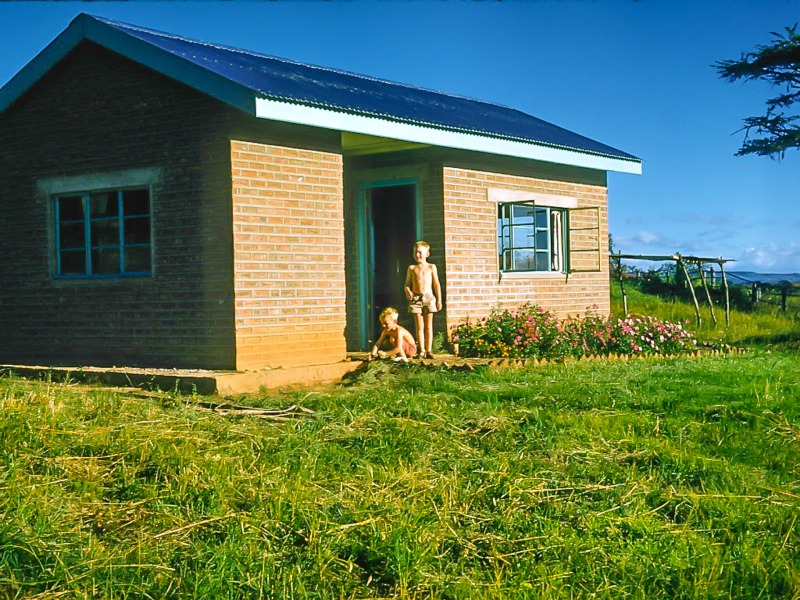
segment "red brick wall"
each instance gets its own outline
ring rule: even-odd
[[[581,314],[594,305],[601,314],[609,311],[608,267],[604,252],[607,247],[607,197],[604,173],[528,161],[440,149],[420,150],[350,158],[345,161],[345,177],[347,260],[347,343],[351,351],[359,348],[359,317],[361,308],[357,294],[360,281],[358,269],[356,208],[360,186],[378,181],[413,180],[418,182],[422,195],[422,237],[432,244],[431,261],[438,265],[444,295],[444,311],[435,317],[434,333],[443,332],[467,317],[483,316],[499,305],[514,306],[529,302],[538,304],[563,316]],[[596,211],[575,214],[573,226],[599,226],[599,240],[596,231],[573,235],[572,247],[600,247],[599,273],[506,275],[501,282],[497,256],[497,204],[488,200],[489,188],[513,190],[576,198],[578,207],[596,207]],[[589,269],[598,267],[597,253],[573,254],[573,263]]]
[[[451,167],[443,169],[444,217],[447,271],[446,298],[448,328],[468,317],[483,317],[497,306],[512,307],[528,302],[536,304],[561,316],[586,314],[587,309],[596,305],[599,313],[606,314],[610,311],[608,260],[603,260],[608,246],[607,191],[605,186],[566,182]],[[501,280],[498,263],[497,203],[489,200],[489,189],[502,189],[576,198],[579,207],[597,207],[599,211],[588,211],[577,219],[574,225],[595,226],[599,215],[600,271],[595,273],[549,274],[505,274]],[[596,234],[575,234],[572,244],[585,248],[593,247],[598,241]],[[589,253],[582,253],[574,259],[587,269],[598,265],[598,259]]]
[[[0,116],[0,177],[3,181],[0,221],[0,362],[21,362],[49,364],[227,368],[235,367],[231,216],[230,157],[228,138],[230,111],[216,101],[88,42],[82,44]],[[153,188],[152,211],[154,262],[150,278],[67,281],[51,277],[52,241],[50,200],[37,191],[37,180],[106,174],[129,169],[158,169],[161,178]]]
[[[581,313],[592,303],[608,311],[608,272],[604,260],[599,274],[545,275],[499,281],[496,253],[496,206],[486,200],[488,187],[576,196],[580,205],[600,207],[601,247],[607,248],[606,185],[585,183],[595,176],[583,172],[551,177],[529,170],[543,165],[433,149],[347,159],[346,203],[343,207],[343,166],[336,133],[255,119],[95,45],[84,42],[0,116],[0,176],[4,182],[0,210],[0,362],[35,362],[49,364],[153,366],[230,369],[334,361],[344,357],[344,330],[352,350],[360,340],[355,210],[358,186],[372,181],[413,178],[419,183],[423,204],[423,236],[432,244],[431,260],[439,266],[445,293],[445,314],[436,316],[436,332],[465,317],[485,314],[499,303],[509,305],[532,301],[563,314]],[[112,173],[132,169],[153,169],[160,175],[153,189],[153,276],[133,279],[65,281],[52,278],[52,228],[49,199],[36,186],[41,180]],[[343,210],[348,220],[346,245]]]
[[[345,291],[342,159],[340,154],[248,142],[232,141],[234,261],[237,368],[242,369],[264,366],[286,366],[340,361],[345,357]]]

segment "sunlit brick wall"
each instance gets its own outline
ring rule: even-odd
[[[608,245],[607,190],[604,186],[562,182],[465,169],[445,167],[443,173],[445,238],[447,271],[446,297],[448,328],[466,318],[486,316],[496,306],[513,307],[528,302],[536,304],[561,316],[583,314],[594,305],[599,313],[607,314],[610,310],[607,250]],[[579,207],[598,207],[599,211],[588,211],[576,219],[572,225],[593,226],[599,217],[600,271],[595,273],[552,274],[548,273],[524,274],[500,274],[498,262],[497,203],[489,199],[489,189],[502,189],[576,198]],[[583,253],[573,257],[584,268],[598,265],[598,258]],[[574,234],[573,246],[590,247],[598,242],[596,232],[593,240],[581,239],[586,234]]]
[[[342,158],[340,154],[248,142],[231,141],[233,201],[234,281],[237,369],[336,362],[345,358],[345,293]]]

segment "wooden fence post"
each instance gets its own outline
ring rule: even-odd
[[[781,287],[781,305],[783,314],[786,315],[787,309],[787,301],[788,289],[789,285],[784,283]]]
[[[702,324],[702,320],[700,312],[699,307],[698,301],[695,293],[694,286],[691,280],[688,270],[679,254],[676,259],[677,263],[681,268],[684,275],[687,283],[691,292],[696,314],[697,326],[699,330]]]
[[[698,267],[699,269],[701,282],[706,294],[706,297],[709,304],[711,317],[714,324],[716,326],[718,322],[715,313],[712,299],[709,288],[706,282],[706,280],[702,266],[702,264],[698,263]]]
[[[719,264],[724,289],[725,293],[725,313],[726,327],[730,327],[730,300],[728,284],[726,275],[722,260]]]
[[[627,295],[624,287],[623,278],[623,274],[621,262],[621,257],[618,256],[617,259],[619,280],[622,299],[623,305],[623,310],[624,314],[623,317],[627,317],[628,311]]]

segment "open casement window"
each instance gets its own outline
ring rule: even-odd
[[[600,272],[603,258],[601,244],[600,219],[599,207],[584,207],[582,208],[573,208],[568,211],[568,226],[567,230],[568,236],[568,273],[591,273]]]
[[[500,271],[505,273],[516,272],[543,272],[556,273],[599,272],[601,267],[601,253],[599,207],[573,208],[539,205],[533,200],[520,202],[498,202],[498,242]]]
[[[567,264],[565,249],[567,214],[567,209],[547,206],[539,206],[533,201],[508,203],[498,203],[498,229],[499,263],[501,272],[564,272]]]
[[[148,188],[136,188],[61,194],[53,197],[53,206],[55,241],[54,276],[61,278],[87,278],[137,276],[149,275],[151,271],[151,225],[150,192]]]

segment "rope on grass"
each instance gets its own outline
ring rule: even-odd
[[[153,536],[153,539],[156,539],[198,527],[203,525],[233,517],[236,513],[229,513],[229,514],[211,518],[188,524],[178,528],[162,532]]]
[[[190,403],[194,406],[220,414],[227,415],[231,414],[253,416],[261,418],[269,418],[279,420],[286,420],[290,418],[316,415],[315,411],[295,404],[283,409],[264,409],[252,407],[235,405],[227,403],[217,403],[199,401]]]

